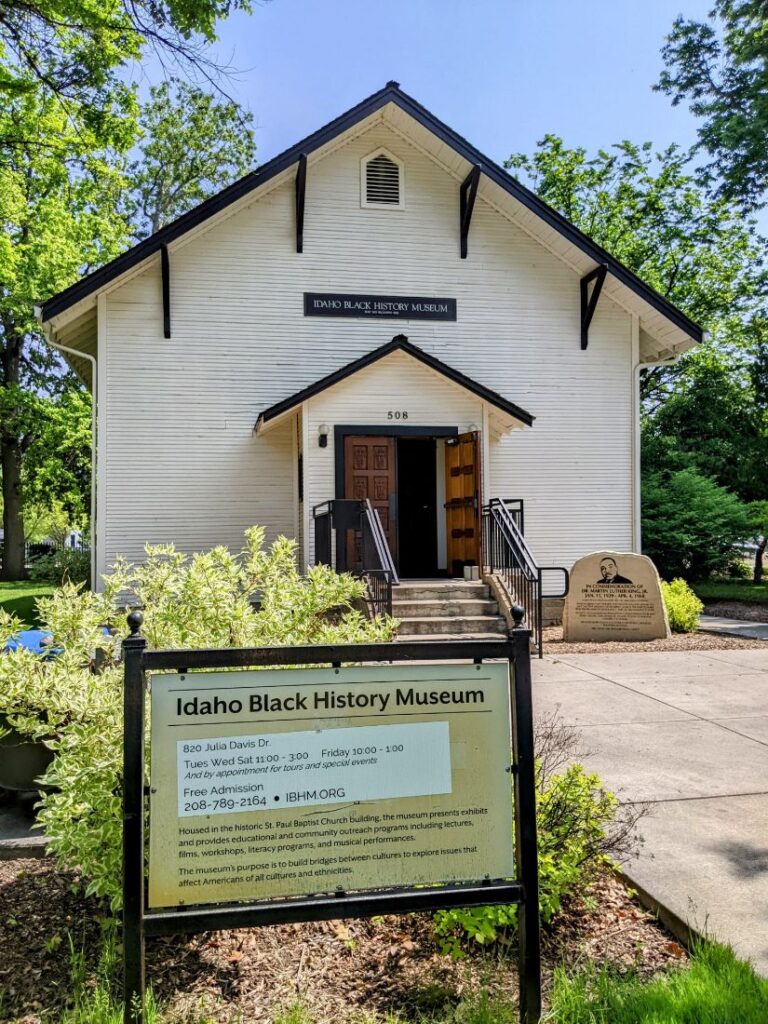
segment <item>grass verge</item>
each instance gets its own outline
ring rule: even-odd
[[[768,604],[768,582],[762,582],[758,584],[748,580],[723,581],[719,580],[710,580],[691,584],[692,589],[702,601],[711,603],[717,601],[738,601],[759,604]]]
[[[34,583],[24,581],[20,582],[0,582],[0,608],[19,617],[26,626],[33,628],[39,625],[36,608],[36,602],[39,597],[48,597],[53,593],[54,585],[46,583]]]
[[[689,968],[674,970],[645,984],[633,976],[620,977],[614,972],[591,967],[569,977],[561,970],[555,974],[551,1013],[545,1019],[553,1024],[764,1024],[768,1019],[768,981],[758,978],[749,965],[736,959],[730,948],[715,943],[703,943],[696,949]]]

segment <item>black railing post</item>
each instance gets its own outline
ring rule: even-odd
[[[537,631],[537,635],[536,639],[539,658],[543,658],[543,596],[542,571],[539,567],[537,582],[537,621],[536,625]]]
[[[123,786],[123,939],[124,973],[124,1024],[144,1024],[145,1010],[144,905],[144,784],[145,778],[144,755],[144,671],[142,667],[142,655],[148,642],[139,632],[143,619],[141,612],[132,611],[128,617],[130,636],[123,641],[124,677]]]
[[[523,627],[524,609],[516,604],[512,609],[515,627],[509,635],[513,645],[514,682],[512,698],[514,781],[516,878],[523,882],[524,896],[518,910],[520,1018],[522,1024],[538,1024],[541,1012],[541,971],[539,937],[540,930],[536,822],[536,796],[530,651],[531,631]]]

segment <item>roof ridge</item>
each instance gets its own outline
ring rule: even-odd
[[[703,329],[683,312],[509,173],[434,115],[392,81],[327,124],[184,214],[111,261],[41,304],[41,320],[47,321],[154,254],[167,244],[288,168],[302,156],[314,151],[357,123],[392,102],[470,163],[479,166],[483,173],[592,259],[598,265],[604,262],[613,276],[696,341],[703,340]]]

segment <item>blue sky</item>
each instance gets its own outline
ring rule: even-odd
[[[252,111],[255,117],[259,162],[265,161],[395,78],[403,88],[494,160],[502,161],[512,150],[529,151],[546,131],[562,135],[568,144],[597,148],[625,138],[665,145],[674,141],[687,146],[695,140],[695,123],[685,107],[672,108],[667,97],[650,90],[661,68],[660,47],[677,14],[702,18],[711,0],[439,0],[390,0],[386,3],[350,0],[256,0],[251,16],[236,14],[221,26],[217,57],[239,69],[227,90]]]

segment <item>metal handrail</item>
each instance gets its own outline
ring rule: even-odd
[[[566,597],[569,587],[569,573],[564,567],[539,567],[522,533],[523,513],[523,501],[519,500],[494,498],[482,509],[483,535],[483,562],[504,587],[511,601],[520,603],[524,607],[538,651],[539,657],[543,657],[543,601],[545,597],[555,598]],[[543,580],[544,573],[560,572],[564,580],[560,592],[544,594]]]
[[[368,500],[333,499],[319,504],[312,509],[315,528],[315,561],[331,565],[339,572],[349,571],[365,581],[368,607],[374,617],[382,611],[392,615],[392,585],[400,582],[378,512]],[[359,540],[360,559],[354,558],[355,564],[348,564],[353,549],[357,549],[357,541],[352,545],[349,535],[352,530]]]
[[[372,505],[368,498],[360,502],[361,550],[361,567],[360,574],[366,583],[369,605],[374,618],[382,608],[388,615],[392,615],[392,585],[400,581],[395,567],[378,512]]]
[[[367,521],[371,529],[378,559],[380,564],[377,568],[388,572],[393,583],[398,584],[400,581],[384,531],[378,511],[373,506],[370,499],[364,499],[363,504],[362,515]]]

